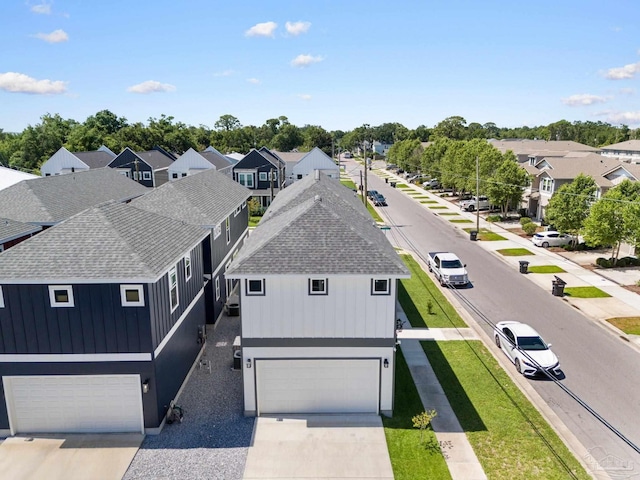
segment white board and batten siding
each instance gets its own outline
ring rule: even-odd
[[[28,433],[89,433],[144,432],[144,424],[140,375],[72,375],[52,376],[24,376],[2,377],[9,417],[11,434]]]
[[[393,338],[395,330],[395,312],[396,280],[391,278],[391,295],[371,295],[371,276],[344,276],[328,277],[328,295],[308,295],[308,276],[283,276],[265,277],[265,296],[246,296],[243,288],[242,309],[242,331],[244,337],[261,338]],[[323,278],[321,275],[312,278]]]

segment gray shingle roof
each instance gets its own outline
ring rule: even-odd
[[[0,217],[8,218],[26,223],[31,223],[45,225],[52,225],[68,218],[90,207],[109,200],[125,201],[146,193],[148,189],[122,175],[110,168],[101,168],[63,175],[40,177],[23,181],[0,191]]]
[[[605,146],[601,147],[602,150],[607,150],[607,151],[611,150],[632,151],[640,151],[640,140],[629,140],[623,142]]]
[[[167,168],[174,162],[174,158],[168,156],[157,150],[152,150],[148,151],[140,152],[135,152],[136,155],[152,167],[154,170],[159,169]]]
[[[0,283],[38,283],[61,282],[75,283],[107,281],[154,281],[181,258],[189,249],[194,247],[206,237],[207,230],[136,208],[130,205],[113,202],[88,209],[57,225],[7,250],[0,255]]]
[[[409,277],[408,271],[382,231],[375,225],[371,217],[367,218],[343,202],[327,202],[321,194],[316,198],[309,198],[291,209],[260,224],[249,237],[227,271],[227,276],[258,275],[367,275]]]
[[[21,237],[35,233],[43,229],[41,227],[5,218],[0,218],[0,243],[7,242]]]
[[[139,208],[196,225],[212,227],[220,223],[251,196],[251,191],[233,180],[223,173],[211,169],[164,184],[143,196],[134,200],[132,204]]]
[[[92,169],[99,168],[103,168],[107,166],[115,157],[104,151],[86,151],[84,152],[73,152],[73,154]]]

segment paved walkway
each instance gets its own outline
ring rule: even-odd
[[[480,463],[473,450],[431,366],[425,353],[420,344],[420,340],[460,340],[477,338],[471,328],[449,329],[412,329],[398,301],[396,305],[398,316],[405,323],[402,331],[398,335],[402,352],[407,363],[425,410],[435,409],[437,413],[431,424],[453,480],[478,480],[487,478]]]

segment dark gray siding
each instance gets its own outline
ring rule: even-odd
[[[169,294],[169,287],[168,274],[163,275],[156,283],[151,286],[149,296],[150,302],[152,349],[156,348],[187,309],[194,299],[202,290],[204,285],[203,264],[202,243],[191,251],[192,276],[189,281],[185,281],[184,259],[180,259],[177,264],[179,306],[171,313]]]
[[[145,307],[121,307],[120,284],[73,284],[74,307],[51,308],[48,285],[3,285],[5,300],[5,308],[0,309],[0,354],[75,354],[151,352],[151,341],[148,286],[144,284],[145,298]]]
[[[126,149],[114,158],[108,166],[115,169],[129,169],[129,178],[134,179],[134,172],[139,172],[139,178],[138,183],[146,187],[153,187],[153,170],[151,166],[142,160],[135,153]],[[151,180],[142,180],[143,172],[151,172]]]

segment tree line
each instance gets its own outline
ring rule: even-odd
[[[117,153],[128,147],[135,151],[151,150],[156,145],[180,155],[190,148],[200,151],[211,145],[223,153],[237,152],[246,153],[251,149],[263,146],[279,151],[308,151],[317,146],[326,153],[356,149],[365,142],[377,141],[396,145],[409,141],[411,146],[437,139],[459,140],[520,138],[531,139],[572,140],[592,146],[600,146],[640,137],[640,129],[631,130],[626,126],[617,127],[603,122],[568,122],[564,120],[545,126],[536,127],[500,128],[492,123],[467,123],[463,117],[455,116],[447,118],[431,128],[422,125],[410,130],[398,122],[372,126],[365,124],[347,132],[339,130],[329,131],[317,125],[295,126],[284,116],[268,119],[260,126],[242,125],[239,119],[229,114],[222,115],[211,128],[204,124],[193,126],[177,121],[171,116],[162,115],[158,118],[149,118],[146,124],[141,122],[132,123],[108,110],[102,110],[89,117],[83,122],[63,118],[58,114],[44,114],[36,125],[29,125],[20,133],[0,132],[0,164],[21,170],[37,172],[41,164],[63,146],[71,151],[92,151],[104,145]],[[417,155],[415,151],[409,157]]]

